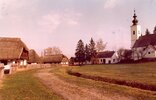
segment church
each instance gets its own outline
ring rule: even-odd
[[[150,33],[147,28],[144,36],[141,31],[141,27],[138,23],[137,16],[134,10],[134,14],[132,22],[131,31],[131,42],[132,58],[133,60],[148,59],[156,59],[156,26],[154,29],[153,33]]]

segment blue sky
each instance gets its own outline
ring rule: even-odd
[[[154,27],[156,24],[156,12],[155,14],[156,6],[156,0],[0,0],[0,37],[18,37],[22,39],[30,49],[34,49],[40,54],[43,49],[48,47],[57,46],[63,51],[63,53],[69,57],[74,55],[74,54],[78,40],[81,39],[88,44],[91,37],[96,41],[100,38],[102,38],[104,42],[107,42],[106,50],[116,50],[122,47],[126,48],[130,48],[130,28],[133,14],[133,10],[135,9],[138,17],[139,23],[142,27],[142,33],[143,35],[147,27],[152,33]]]

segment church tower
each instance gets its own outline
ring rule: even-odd
[[[135,42],[141,35],[141,27],[142,26],[138,25],[138,22],[137,17],[134,9],[134,14],[132,22],[131,31],[131,48],[132,48]]]

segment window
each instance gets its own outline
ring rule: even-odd
[[[101,59],[101,62],[103,62],[103,59]]]
[[[150,52],[147,53],[150,54]]]
[[[145,49],[147,48],[143,48],[143,51],[147,50]]]
[[[133,31],[133,35],[135,35],[135,31]]]
[[[115,62],[115,59],[113,59],[113,62]]]

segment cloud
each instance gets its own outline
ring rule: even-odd
[[[17,15],[17,14],[21,15],[21,13],[24,17],[24,13],[25,14],[29,12],[30,13],[34,13],[35,12],[34,9],[36,9],[37,4],[37,0],[28,0],[30,1],[26,0],[0,0],[0,16],[1,18],[6,16],[13,15]]]
[[[50,31],[50,33],[58,27],[58,26],[61,22],[61,16],[58,14],[47,14],[49,15],[42,16],[41,20],[38,21],[39,26],[41,27],[40,30],[41,31],[45,32],[43,31],[45,31],[49,33]]]
[[[105,8],[109,9],[107,8],[113,8],[118,4],[119,0],[105,0],[104,7]]]
[[[80,14],[78,13],[74,13],[70,11],[66,12],[68,11],[65,11],[61,12],[52,12],[48,14],[42,16],[41,19],[38,20],[38,25],[42,28],[40,28],[42,32],[46,32],[51,33],[58,28],[59,28],[60,25],[62,25],[66,27],[66,26],[70,26],[71,27],[77,25],[78,25],[78,20],[80,16]]]

